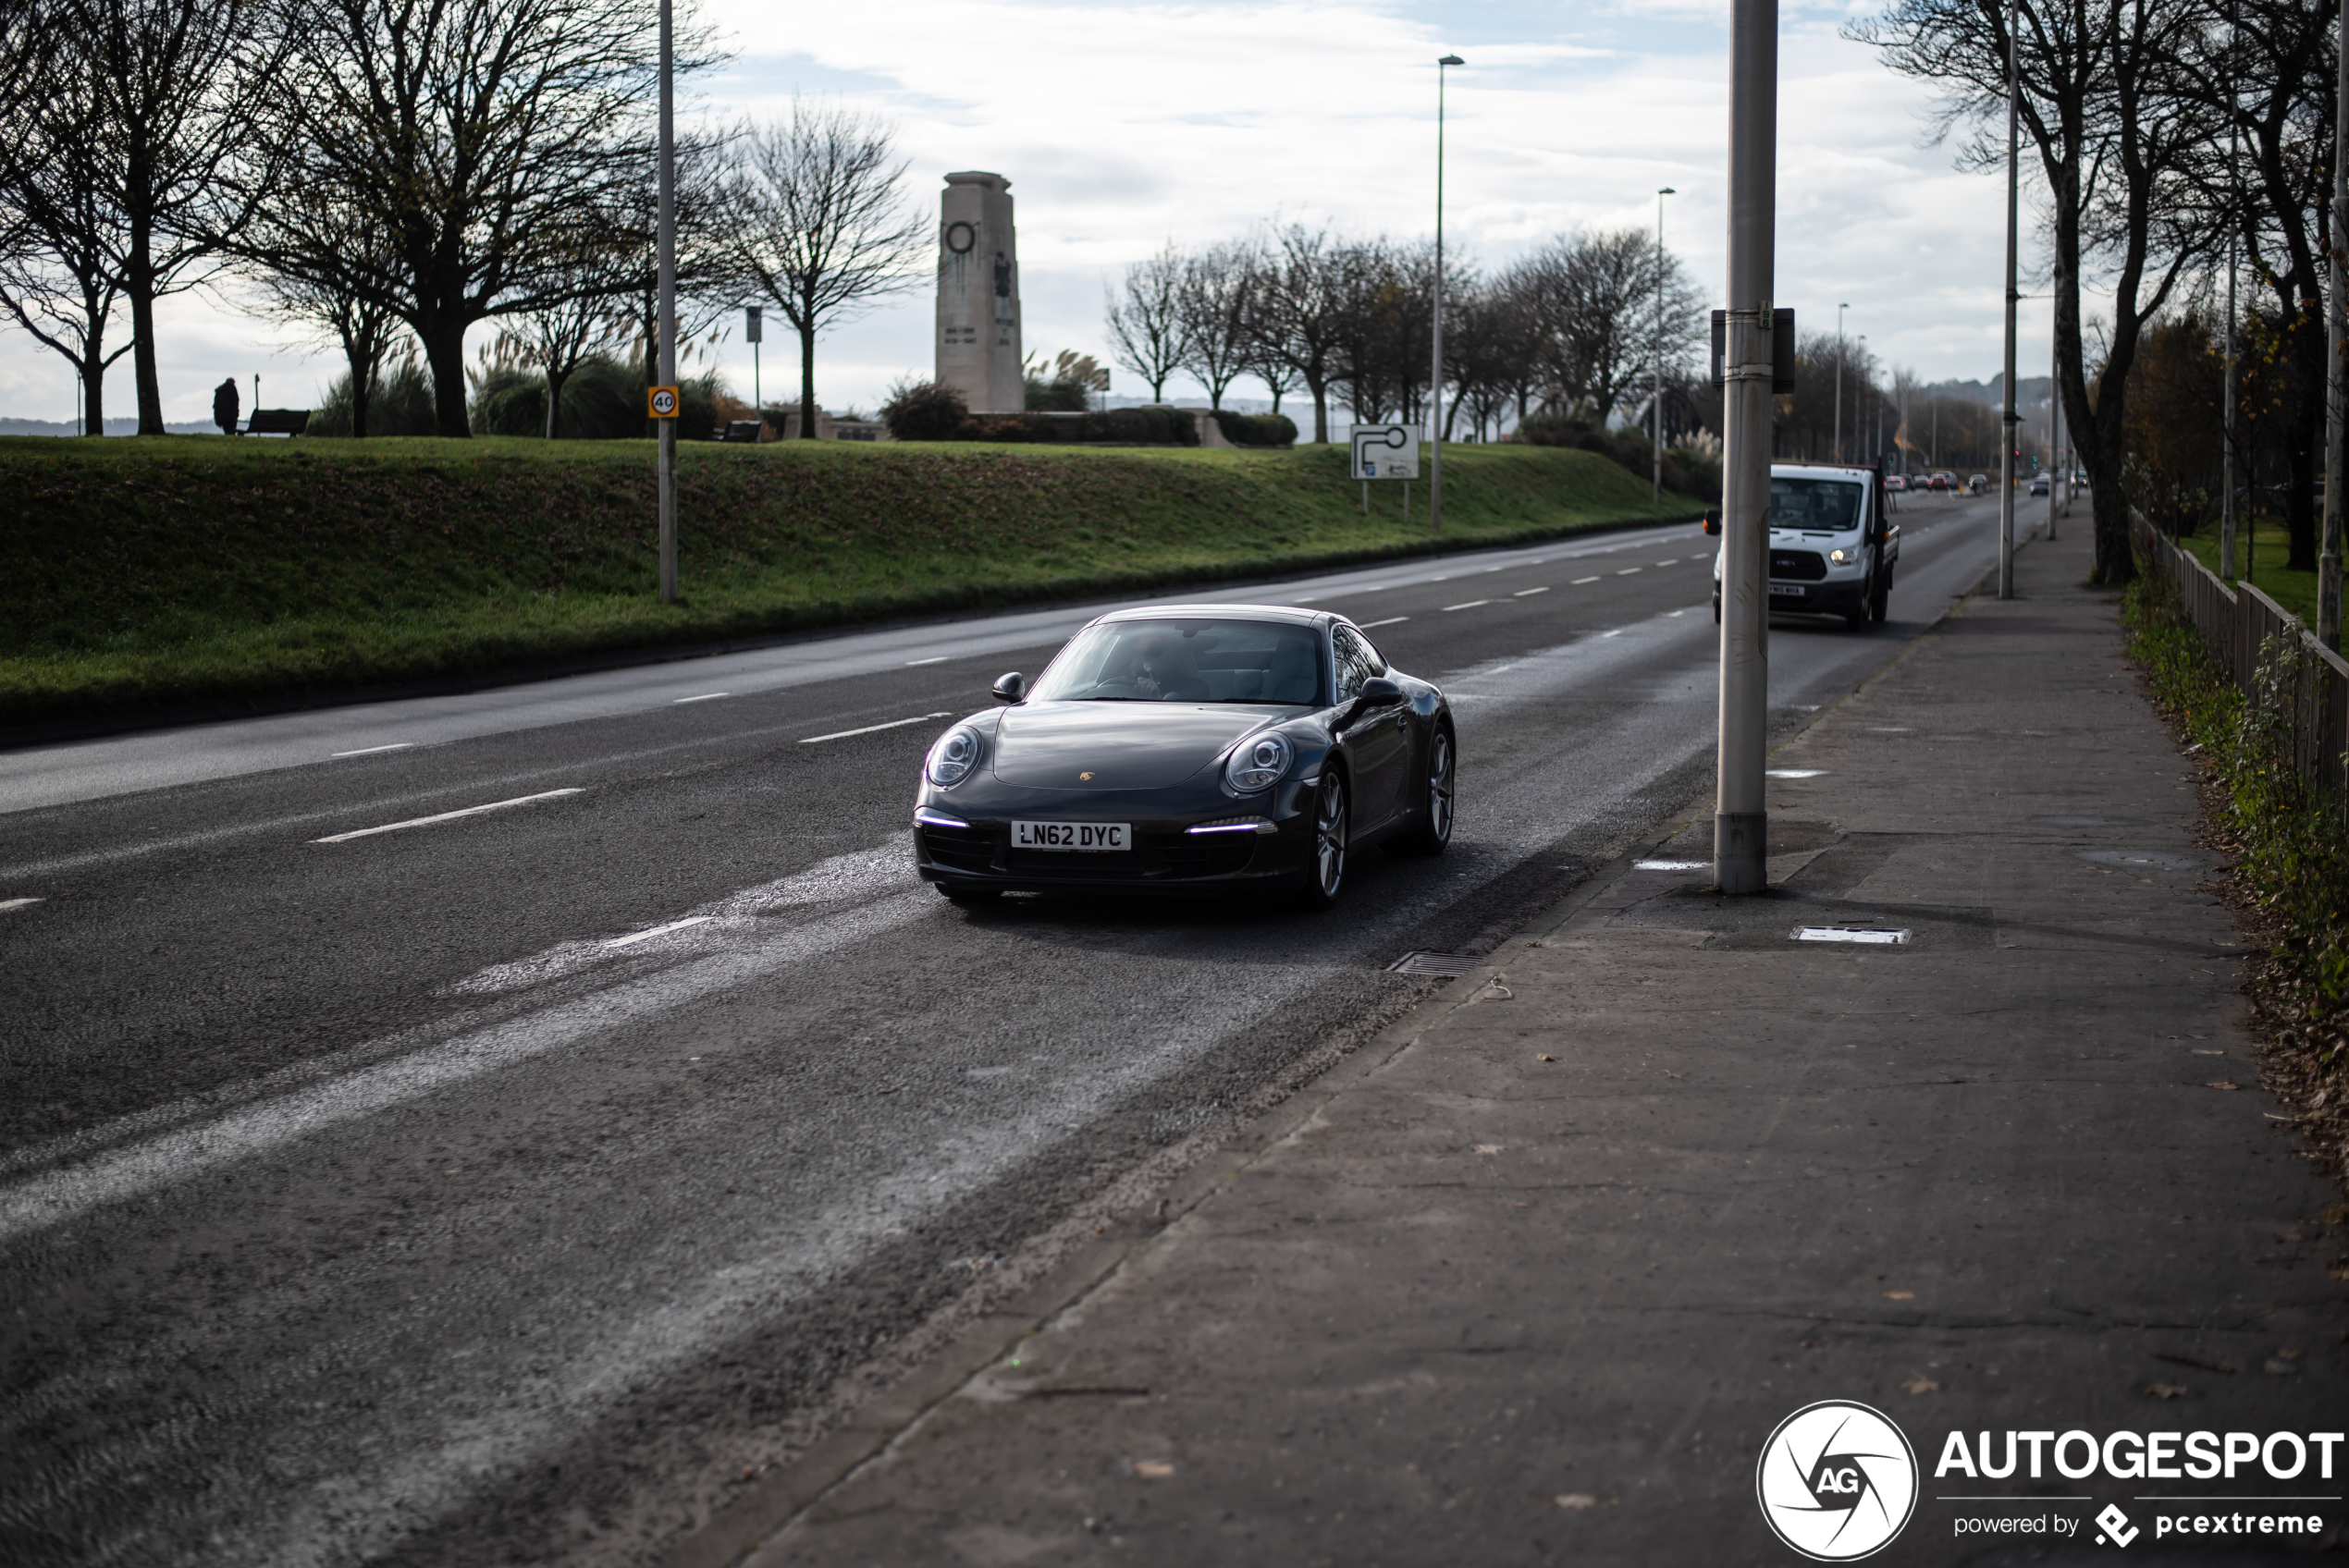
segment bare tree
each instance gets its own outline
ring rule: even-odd
[[[1208,389],[1211,409],[1220,409],[1222,398],[1233,381],[1248,371],[1252,349],[1253,294],[1262,272],[1253,247],[1244,242],[1224,242],[1186,257],[1175,300],[1180,326],[1189,347],[1180,364]]]
[[[745,139],[736,195],[739,263],[747,279],[782,312],[801,338],[801,435],[815,438],[814,357],[816,338],[823,327],[843,322],[883,296],[916,286],[917,267],[931,239],[928,215],[916,211],[901,186],[907,164],[894,157],[891,129],[881,121],[848,109],[794,99],[788,119],[753,131]]]
[[[2056,349],[2066,423],[2092,484],[2096,582],[2119,585],[2134,576],[2124,477],[2129,377],[2146,325],[2171,299],[2214,236],[2182,198],[2194,164],[2225,138],[2220,119],[2173,92],[2177,51],[2204,34],[2218,18],[2207,0],[2073,0],[2067,6],[2023,6],[2016,42],[2021,80],[2020,125],[2050,190]],[[1960,165],[1985,169],[2003,165],[2009,42],[2005,8],[1971,0],[1896,0],[1881,14],[1846,28],[1850,36],[1876,47],[1891,70],[1935,85],[1942,92],[1940,129],[1967,129]],[[2113,311],[2105,354],[2091,384],[2079,304],[2085,272],[2091,264],[2103,267]]]
[[[657,98],[658,17],[651,0],[291,0],[298,6],[292,63],[281,76],[280,123],[309,150],[314,171],[395,238],[389,259],[354,273],[363,299],[394,311],[418,338],[432,371],[439,434],[468,435],[464,337],[482,320],[539,309],[567,297],[583,216],[627,206],[654,160],[652,107]],[[713,63],[704,37],[689,26],[681,34],[677,70],[687,79]]]
[[[43,42],[30,75],[9,93],[7,205],[23,215],[49,255],[41,271],[71,286],[32,292],[52,300],[80,295],[79,350],[61,349],[84,371],[106,361],[91,304],[100,294],[117,295],[131,315],[133,369],[141,435],[164,431],[154,314],[157,300],[202,283],[219,251],[219,235],[241,223],[266,183],[244,159],[260,94],[276,74],[278,30],[262,0],[18,0],[16,18]],[[103,265],[107,284],[95,286],[92,263]]]
[[[1659,267],[1663,275],[1665,357],[1671,363],[1691,352],[1706,320],[1700,297],[1674,255],[1658,251],[1653,236],[1640,227],[1559,237],[1529,255],[1514,273],[1541,338],[1551,402],[1564,408],[1580,407],[1603,425],[1625,398],[1649,379],[1655,349]]]
[[[1304,386],[1313,404],[1313,441],[1329,440],[1328,396],[1343,371],[1342,343],[1347,329],[1342,250],[1326,229],[1309,229],[1299,222],[1276,230],[1265,259],[1255,300],[1259,361],[1268,369],[1280,369]]]
[[[1170,240],[1157,254],[1127,266],[1122,293],[1107,296],[1105,321],[1118,362],[1150,384],[1153,401],[1162,402],[1164,384],[1185,362],[1192,349],[1181,301],[1187,263]]]
[[[374,211],[343,199],[331,179],[306,179],[297,162],[275,199],[228,241],[230,249],[257,277],[269,311],[336,343],[348,365],[353,438],[368,436],[370,409],[381,370],[399,329],[393,307],[371,292],[367,282],[395,263],[394,243]]]

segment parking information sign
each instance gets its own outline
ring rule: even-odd
[[[679,413],[679,388],[672,386],[656,386],[648,388],[648,417],[655,419],[675,419]]]
[[[1351,430],[1352,476],[1361,480],[1416,479],[1419,475],[1420,433],[1416,426],[1401,424],[1355,424]]]

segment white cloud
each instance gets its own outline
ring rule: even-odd
[[[830,94],[894,117],[918,200],[930,202],[949,169],[991,168],[1015,181],[1029,349],[1100,350],[1103,281],[1167,239],[1204,242],[1281,214],[1402,234],[1425,233],[1433,219],[1435,55],[1454,48],[1470,61],[1448,79],[1446,242],[1491,264],[1567,227],[1654,223],[1656,187],[1669,185],[1666,239],[1706,280],[1723,269],[1726,10],[1714,0],[1648,0],[1568,14],[1549,6],[1452,6],[1310,0],[1267,4],[1066,4],[1047,0],[897,0],[885,10],[837,6],[719,10],[739,55],[705,92],[710,113],[774,113],[797,91]],[[1837,34],[1840,6],[1788,10],[1781,41],[1777,297],[1811,325],[1832,325],[1836,300],[1878,356],[1937,377],[1986,375],[1997,368],[2002,190],[1997,179],[1952,172],[1948,150],[1917,145],[1925,95]],[[203,418],[220,374],[263,373],[264,398],[324,384],[335,364],[285,347],[285,331],[191,298],[168,309],[162,336],[169,417]],[[818,398],[868,408],[897,374],[928,371],[932,319],[926,291],[886,304],[818,344]],[[0,361],[0,411],[62,418],[74,398],[64,363],[18,334]],[[791,396],[796,347],[779,333],[767,397]],[[2025,306],[2024,363],[2045,361],[2045,306]],[[737,341],[723,349],[729,377],[750,391],[750,351]],[[116,374],[108,405],[130,411],[129,376]]]

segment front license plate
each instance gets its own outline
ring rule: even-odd
[[[1809,590],[1802,584],[1772,582],[1770,586],[1770,593],[1774,595],[1782,595],[1802,596]]]
[[[1072,851],[1124,851],[1131,849],[1130,824],[1014,821],[1013,848],[1022,850]]]

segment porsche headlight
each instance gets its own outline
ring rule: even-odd
[[[1243,742],[1233,753],[1227,765],[1225,778],[1234,793],[1249,794],[1268,789],[1281,778],[1293,762],[1293,748],[1285,737],[1276,733],[1263,733]]]
[[[934,744],[926,762],[926,774],[930,782],[941,788],[951,788],[969,775],[977,765],[981,753],[981,741],[976,731],[966,727],[956,727]]]

